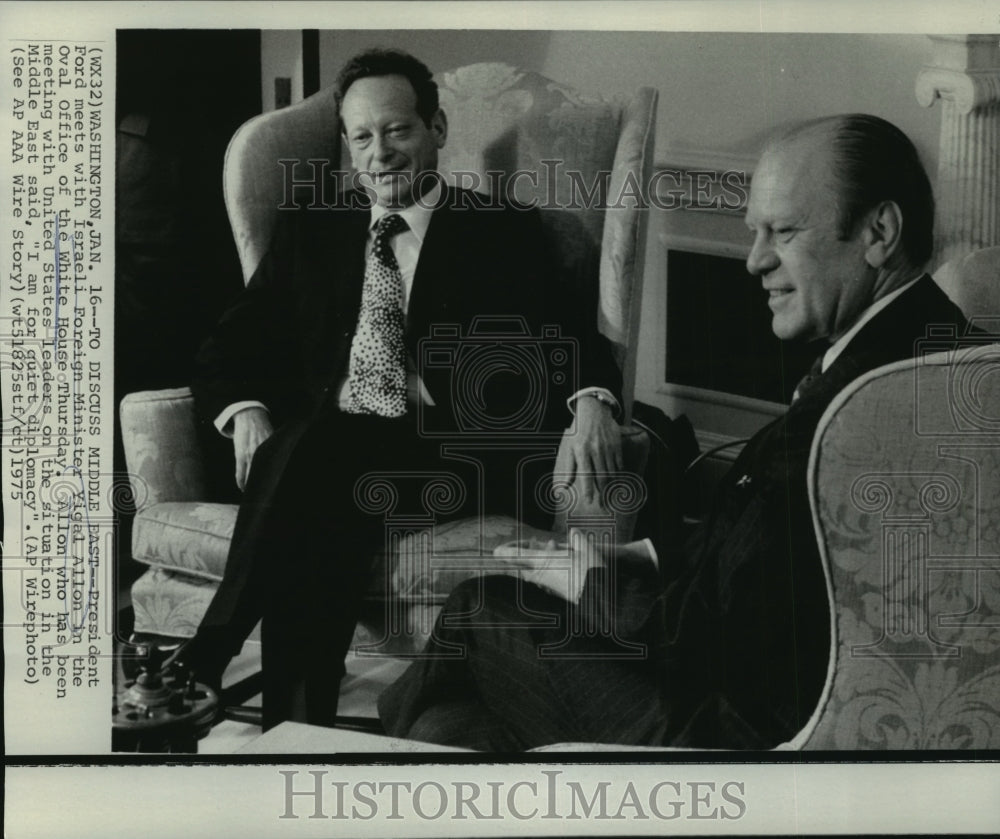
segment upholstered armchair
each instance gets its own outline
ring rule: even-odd
[[[813,443],[809,494],[833,603],[830,677],[814,718],[792,745],[812,749],[986,749],[1000,746],[1000,345],[974,345],[959,352],[944,352],[878,369],[852,384],[830,407]],[[948,343],[947,335],[928,338],[928,353]]]
[[[490,185],[490,173],[523,170],[549,175],[536,186],[527,178],[518,178],[513,191],[518,200],[546,200],[546,189],[554,189],[558,203],[569,203],[572,189],[589,188],[602,173],[610,173],[605,195],[617,196],[627,183],[647,184],[652,161],[657,96],[653,89],[641,88],[633,95],[607,98],[585,95],[532,72],[494,63],[470,65],[438,76],[442,105],[449,118],[449,138],[438,168],[453,183],[457,172],[480,172],[482,185]],[[199,450],[191,395],[184,389],[129,394],[122,401],[120,415],[125,454],[137,506],[132,557],[150,567],[132,588],[136,631],[183,638],[194,632],[222,574],[237,508],[210,498],[203,454]],[[291,178],[308,201],[315,175],[341,167],[339,127],[331,90],[327,89],[292,107],[256,117],[240,128],[232,140],[225,161],[225,197],[245,279],[251,276],[266,248]],[[494,547],[509,540],[547,535],[513,519],[495,516],[434,526],[428,533],[408,533],[397,549],[388,551],[372,589],[372,619],[359,625],[356,648],[406,656],[420,650],[441,602],[457,582],[488,567]],[[573,209],[542,209],[543,220],[562,258],[571,269],[585,248],[600,249],[599,329],[611,341],[623,373],[626,420],[630,414],[634,378],[646,214],[633,200],[616,207],[588,200]],[[602,517],[620,538],[627,538],[642,492],[636,484],[649,446],[645,434],[628,427],[625,437],[627,476],[594,508],[573,500],[571,487],[554,507],[553,529],[565,530],[567,520]],[[560,167],[554,173],[543,164],[559,159]]]

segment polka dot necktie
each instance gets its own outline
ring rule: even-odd
[[[391,238],[408,229],[405,219],[397,214],[387,214],[377,223],[373,245],[366,265],[359,318],[350,353],[348,413],[374,414],[386,417],[400,417],[406,413],[407,404],[406,375],[406,353],[404,343],[404,317],[402,305],[402,278],[396,258],[390,246]]]

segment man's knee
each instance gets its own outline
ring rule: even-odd
[[[442,610],[452,615],[471,614],[479,614],[485,610],[492,612],[503,610],[507,605],[516,602],[519,580],[511,576],[494,574],[474,577],[461,582],[451,592]]]
[[[425,710],[415,721],[406,735],[408,739],[450,746],[457,746],[481,750],[510,750],[514,742],[513,737],[497,717],[479,702],[470,700],[456,700],[433,705]]]
[[[532,584],[512,576],[495,574],[466,580],[453,589],[441,612],[440,625],[444,628],[463,630],[475,630],[480,636],[484,632],[505,634],[515,630],[551,630],[563,626],[567,605],[565,601]]]

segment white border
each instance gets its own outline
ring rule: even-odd
[[[406,835],[531,832],[538,833],[754,832],[789,833],[848,832],[997,832],[999,775],[997,764],[929,764],[858,765],[664,766],[656,764],[570,767],[575,776],[597,778],[629,776],[650,782],[655,778],[739,775],[749,786],[750,818],[722,826],[717,822],[532,822],[523,826],[506,822],[373,823],[277,820],[280,792],[277,767],[246,766],[148,767],[7,767],[6,836],[116,836],[128,832],[151,836],[247,836],[359,834]],[[991,0],[915,0],[816,2],[722,0],[658,2],[536,2],[152,3],[32,3],[0,2],[0,31],[6,37],[58,37],[70,20],[76,39],[108,38],[114,27],[277,28],[509,28],[542,29],[785,32],[974,33],[1000,30],[1000,6]],[[544,766],[396,767],[395,773],[439,777],[528,776]],[[343,776],[389,771],[385,766],[339,769]],[[8,712],[7,724],[18,724]]]

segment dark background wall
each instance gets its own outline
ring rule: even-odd
[[[227,142],[240,124],[261,111],[261,52],[259,31],[119,30],[117,37],[115,347],[115,402],[130,392],[188,385],[194,354],[228,302],[242,287],[242,275],[223,203],[222,166]],[[131,517],[128,509],[119,511],[118,552],[119,592],[141,571],[130,561]],[[120,434],[116,434],[115,471],[126,481]],[[213,469],[222,493],[229,491],[231,469]],[[220,460],[228,455],[217,440],[206,441]]]

